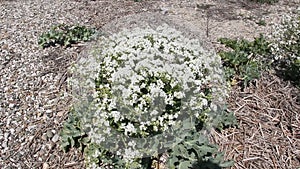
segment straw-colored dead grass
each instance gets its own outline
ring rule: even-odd
[[[300,166],[300,104],[299,99],[300,95],[300,91],[292,86],[290,83],[283,81],[277,77],[269,73],[264,73],[261,79],[257,81],[255,86],[251,86],[243,92],[238,89],[234,89],[231,94],[229,101],[229,107],[235,114],[238,120],[239,124],[237,128],[226,129],[220,133],[213,131],[211,139],[220,146],[220,149],[225,152],[226,159],[232,159],[236,162],[232,168],[263,169],[261,168],[270,169],[298,169]]]

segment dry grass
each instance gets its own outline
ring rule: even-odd
[[[256,82],[256,86],[252,86],[243,92],[238,89],[233,90],[229,102],[230,109],[233,110],[239,122],[238,128],[233,128],[225,130],[220,133],[213,131],[212,134],[212,140],[219,145],[221,150],[224,151],[227,159],[233,159],[235,162],[234,169],[241,168],[253,169],[255,168],[259,169],[264,168],[269,169],[296,169],[300,167],[300,104],[299,99],[300,95],[300,91],[287,82],[283,81],[276,76],[264,73],[262,78]]]

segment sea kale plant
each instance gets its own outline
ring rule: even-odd
[[[96,33],[94,29],[88,28],[84,26],[74,25],[70,25],[60,24],[52,27],[48,32],[44,32],[38,39],[38,43],[42,48],[46,48],[52,46],[59,45],[67,47],[69,47],[73,44],[74,44],[78,43],[82,41],[86,41],[90,40],[92,36]]]
[[[300,88],[300,9],[297,14],[290,14],[283,16],[281,24],[275,24],[271,35],[272,43],[272,56],[273,64],[279,75],[283,76],[287,80],[291,80],[294,84]]]
[[[62,147],[66,149],[73,147],[80,147],[84,152],[87,168],[100,168],[109,167],[126,169],[127,168],[150,168],[152,157],[156,157],[168,151],[172,158],[169,164],[173,168],[192,168],[208,157],[215,165],[228,166],[228,164],[223,164],[220,153],[217,159],[212,160],[217,150],[202,142],[192,141],[199,139],[198,135],[202,129],[220,125],[220,122],[215,121],[219,111],[222,111],[227,94],[226,88],[224,84],[221,58],[213,52],[204,49],[202,44],[199,40],[186,38],[183,34],[167,25],[162,25],[153,30],[152,28],[125,30],[107,37],[100,37],[99,42],[91,47],[91,52],[87,52],[87,57],[82,57],[72,68],[73,77],[68,80],[71,88],[74,101],[73,109],[69,119],[65,124],[62,133]],[[184,149],[187,153],[194,152],[190,158],[182,158],[178,161],[173,161],[183,155],[177,148]],[[184,164],[180,164],[181,160]]]
[[[265,70],[269,66],[270,62],[267,58],[268,58],[271,52],[270,43],[261,33],[260,36],[255,38],[254,41],[250,41],[243,39],[240,40],[224,38],[219,39],[219,42],[232,49],[231,51],[222,51],[218,53],[222,59],[223,64],[225,71],[227,81],[229,81],[231,85],[236,85],[236,84],[240,85],[244,87],[248,86],[250,82],[254,79],[258,79],[260,77],[261,71]]]

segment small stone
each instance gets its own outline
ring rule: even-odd
[[[4,138],[6,141],[9,135],[9,133],[4,133]]]
[[[59,139],[59,135],[57,134],[55,134],[52,139],[52,140],[54,143],[58,141]]]
[[[9,49],[8,48],[8,46],[9,45],[5,44],[1,47],[5,50]],[[4,38],[6,34],[3,34],[3,36]]]
[[[6,92],[10,89],[8,87],[4,87],[4,92]]]
[[[161,7],[160,9],[163,15],[164,14],[165,14],[169,12],[169,9],[164,7]]]
[[[52,110],[46,110],[47,115],[48,114],[52,112]]]
[[[53,134],[51,130],[48,130],[46,133],[46,134],[48,138],[52,138],[53,136]]]
[[[10,131],[11,134],[13,135],[15,133],[15,129],[11,128]]]
[[[64,115],[64,111],[60,111],[58,112],[57,112],[56,116],[59,117],[63,116]]]
[[[46,141],[47,139],[48,138],[46,133],[44,133],[41,138],[42,138],[42,140]]]
[[[15,105],[11,103],[9,104],[9,108],[13,108]]]
[[[7,141],[3,141],[1,146],[2,146],[3,149],[9,148],[7,146]]]

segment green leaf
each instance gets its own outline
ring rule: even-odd
[[[228,161],[224,162],[218,165],[221,167],[225,168],[230,167],[234,165],[234,161]]]
[[[191,161],[183,161],[185,162],[181,162],[178,167],[178,169],[187,169],[191,167],[192,163]]]
[[[95,34],[96,33],[94,29],[87,28],[83,26],[70,26],[62,24],[54,26],[49,30],[49,31],[42,34],[39,38],[38,43],[41,47],[46,48],[44,47],[54,46],[57,44],[64,46],[70,46],[71,44],[75,44],[81,41],[86,41],[90,40],[91,36]]]

